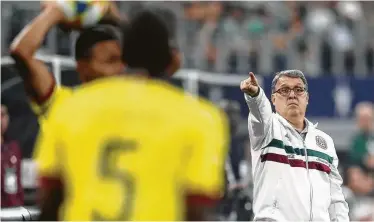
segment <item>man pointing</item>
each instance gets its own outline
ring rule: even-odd
[[[338,171],[338,159],[332,138],[320,130],[305,118],[305,114],[309,98],[307,81],[303,73],[298,70],[286,70],[276,74],[272,82],[272,91],[271,100],[277,113],[272,113],[271,105],[263,90],[259,85],[254,74],[250,73],[249,78],[241,82],[240,87],[245,94],[245,99],[249,108],[248,127],[251,147],[254,184],[254,221],[349,221],[348,214],[349,210],[341,189],[342,179]]]

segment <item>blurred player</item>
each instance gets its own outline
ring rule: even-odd
[[[159,79],[172,74],[167,72],[178,67],[178,60],[172,46],[169,32],[163,21],[156,13],[146,11],[138,13],[131,22],[125,35],[123,59],[132,71],[123,76],[106,78],[89,83],[75,91],[74,95],[51,110],[48,123],[48,129],[38,142],[37,159],[42,190],[41,220],[57,220],[56,213],[60,209],[59,220],[67,220],[204,220],[207,212],[221,195],[224,176],[224,164],[227,152],[226,144],[228,137],[226,118],[222,112],[207,102],[186,96],[182,90],[178,89]]]
[[[45,4],[41,13],[25,27],[15,39],[11,46],[11,54],[16,62],[16,67],[24,81],[26,91],[30,98],[32,107],[36,114],[43,120],[51,106],[69,97],[72,93],[72,88],[61,86],[57,86],[54,78],[44,63],[33,57],[42,44],[49,30],[58,25],[65,22],[66,19],[64,14],[55,2],[50,1]],[[98,26],[84,30],[80,35],[75,44],[75,56],[77,63],[77,69],[80,79],[84,83],[103,76],[111,76],[117,74],[123,70],[123,64],[121,60],[120,33],[113,25],[119,22],[119,15],[113,3],[107,13],[107,24],[98,25]]]

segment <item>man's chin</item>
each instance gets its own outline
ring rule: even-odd
[[[289,108],[288,111],[288,115],[291,116],[297,116],[301,114],[300,109],[299,110],[298,106],[293,106]]]

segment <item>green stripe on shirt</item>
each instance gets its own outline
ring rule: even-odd
[[[287,154],[295,154],[303,156],[305,156],[305,149],[301,148],[295,148],[291,146],[286,145],[285,146],[283,141],[275,139],[274,139],[265,147],[273,147],[281,149],[284,149]],[[306,149],[308,157],[309,156],[311,156],[319,158],[324,160],[332,164],[334,158],[322,152],[314,150],[308,149]]]

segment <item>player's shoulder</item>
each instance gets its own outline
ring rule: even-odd
[[[188,113],[189,113],[187,117],[192,122],[194,118],[200,125],[203,124],[220,123],[225,125],[227,122],[227,120],[225,112],[215,104],[212,102],[204,98],[200,97],[189,96],[186,98],[186,102],[188,103],[187,107]]]
[[[70,98],[73,94],[74,90],[72,87],[62,86],[57,86],[53,95],[51,99],[52,101],[50,102],[54,104],[51,107],[52,110],[56,105],[56,107],[58,106],[65,101]]]
[[[160,91],[162,96],[165,93],[170,95],[170,97],[174,99],[177,103],[183,107],[183,109],[187,109],[190,112],[195,111],[199,111],[216,112],[220,113],[221,109],[218,108],[215,104],[204,98],[187,93],[182,89],[175,86],[169,83],[164,81],[160,81],[156,80],[157,81],[153,81],[153,86],[154,84],[156,90]]]
[[[54,94],[60,97],[63,96],[67,96],[65,97],[72,95],[74,91],[74,88],[72,87],[64,86],[60,85],[56,87],[55,90]]]
[[[168,94],[170,97],[175,98],[185,97],[185,92],[181,89],[175,86],[164,80],[153,79],[148,82],[149,84],[148,86],[151,93],[160,93],[158,94],[163,95]]]
[[[201,101],[202,118],[205,118],[207,122],[216,125],[220,125],[223,127],[227,127],[228,125],[228,121],[226,113],[220,108],[219,108],[214,104],[210,102],[206,101]]]
[[[201,97],[192,95],[186,92],[182,89],[162,80],[153,80],[149,82],[148,89],[149,95],[151,98],[158,99],[164,104],[164,106],[172,107],[173,112],[178,113],[178,116],[184,115],[184,119],[190,122],[203,121],[219,120],[221,119],[225,120],[225,116],[224,112],[213,103],[206,99]]]
[[[71,110],[73,106],[69,106],[70,101],[74,99],[74,95],[75,89],[71,87],[63,86],[57,86],[55,93],[54,91],[55,96],[53,105],[49,108],[48,113],[48,119],[56,119],[56,116],[61,117],[61,118],[66,115],[70,115],[66,113],[70,108]]]
[[[66,112],[70,109],[72,109],[72,106],[69,106],[69,104],[70,100],[74,97],[70,96],[65,96],[67,97],[62,100],[61,100],[53,105],[50,109],[48,115],[48,119],[52,120],[54,119],[58,119],[57,117],[61,118],[66,115],[70,115]]]
[[[66,92],[72,93],[76,87],[73,87],[61,85],[56,88],[61,91]]]

